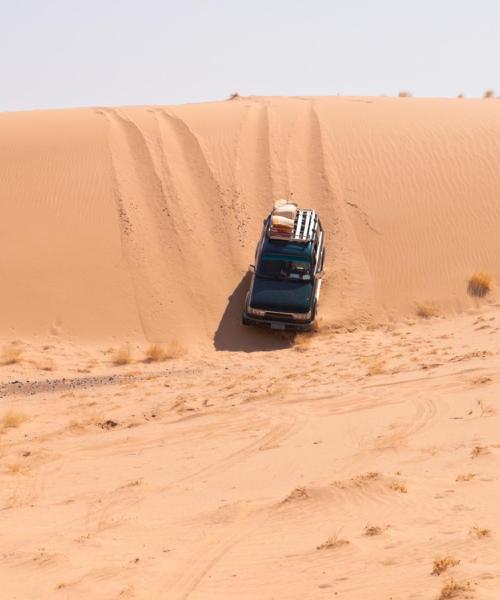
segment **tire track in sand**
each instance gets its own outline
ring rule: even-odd
[[[372,276],[346,209],[340,180],[335,167],[333,152],[328,136],[324,135],[322,122],[314,100],[299,103],[300,107],[291,143],[288,166],[291,182],[290,186],[299,202],[317,209],[320,215],[325,232],[327,250],[320,308],[320,314],[324,322],[350,320],[371,315],[374,311],[374,288]],[[302,173],[306,168],[306,176]]]
[[[168,192],[158,171],[145,135],[134,121],[122,111],[104,108],[101,112],[107,118],[109,127],[109,145],[114,173],[119,225],[121,230],[124,256],[127,261],[135,292],[137,308],[145,335],[149,340],[169,340],[172,320],[172,305],[180,304],[183,299],[178,286],[170,285],[179,277],[178,262],[171,257],[175,253],[175,242],[164,246],[165,238],[175,239],[167,235],[160,235],[160,231],[171,232],[171,223],[168,217]]]

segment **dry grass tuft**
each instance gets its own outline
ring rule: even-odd
[[[417,303],[416,308],[416,315],[422,318],[427,319],[433,317],[437,317],[439,314],[438,310],[430,304],[421,303]]]
[[[305,487],[298,487],[293,490],[283,501],[283,503],[291,502],[297,500],[301,500],[309,498],[309,495]]]
[[[467,289],[468,294],[472,296],[482,298],[491,290],[492,278],[488,273],[484,272],[477,272],[472,275],[468,282]]]
[[[152,343],[146,352],[146,362],[158,362],[181,357],[186,353],[185,349],[177,341],[173,341],[165,347],[157,343]]]
[[[489,89],[484,92],[483,98],[487,99],[492,98],[494,98],[494,90],[490,89]]]
[[[403,90],[402,90],[398,92],[398,97],[403,98],[405,98],[412,97],[412,96],[411,92]]]
[[[369,536],[376,536],[381,535],[384,530],[382,527],[368,524],[365,527],[364,535]]]
[[[233,92],[228,96],[228,100],[235,100],[241,97],[239,93],[237,92]]]
[[[16,428],[29,418],[23,413],[19,411],[11,410],[7,410],[3,415],[0,422],[2,429]]]
[[[480,385],[488,383],[492,381],[492,378],[485,376],[480,376],[482,377],[473,378],[470,382],[474,385]]]
[[[54,363],[52,359],[48,357],[45,357],[35,362],[34,361],[34,365],[37,369],[45,371],[53,371],[55,367]]]
[[[401,493],[407,493],[407,487],[405,483],[401,481],[397,480],[393,480],[390,484],[389,486],[391,490],[397,491]]]
[[[157,362],[165,360],[164,355],[164,349],[160,344],[154,343],[149,346],[146,352],[146,362]]]
[[[478,456],[488,454],[488,448],[484,446],[477,445],[472,449],[471,453],[471,457],[473,458],[477,458]]]
[[[321,550],[337,548],[346,545],[350,543],[349,540],[344,539],[340,538],[338,534],[334,534],[328,538],[325,542],[318,546],[317,545],[317,550]]]
[[[460,596],[463,592],[471,591],[472,585],[470,581],[465,581],[459,582],[451,578],[443,586],[438,600],[446,600],[452,598],[456,598]]]
[[[464,94],[463,93],[459,93],[457,97],[458,98],[462,99],[464,98]]]
[[[491,529],[487,528],[481,528],[477,526],[473,526],[470,530],[470,535],[478,539],[482,539],[486,537],[490,537],[492,533]]]
[[[466,482],[470,481],[477,476],[476,475],[475,473],[467,473],[465,474],[460,474],[457,476],[455,481],[458,482]]]
[[[353,477],[347,480],[341,480],[333,481],[330,485],[337,488],[344,489],[363,487],[373,481],[381,480],[381,474],[377,472],[368,472],[363,474]]]
[[[440,557],[435,559],[433,563],[433,569],[431,573],[433,575],[439,575],[444,572],[449,568],[460,564],[460,560],[454,558],[450,556],[446,556],[444,557]]]
[[[21,362],[22,356],[22,349],[14,345],[7,345],[2,351],[0,360],[0,364],[5,365],[9,365],[16,364]]]
[[[372,363],[368,366],[367,371],[367,375],[372,376],[385,373],[386,360],[378,356],[373,359]]]
[[[128,346],[124,346],[114,351],[112,358],[112,361],[115,366],[121,366],[126,365],[131,363],[132,359],[130,348]]]

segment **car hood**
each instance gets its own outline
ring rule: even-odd
[[[286,281],[269,279],[256,276],[254,281],[252,293],[250,300],[250,306],[262,310],[267,310],[281,312],[292,312],[302,313],[310,311],[313,292],[313,283],[310,281]]]

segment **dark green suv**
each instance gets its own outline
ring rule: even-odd
[[[243,324],[269,327],[273,329],[308,330],[313,328],[316,317],[317,305],[319,298],[325,253],[323,229],[315,210],[298,209],[294,220],[293,229],[286,235],[273,235],[271,224],[271,215],[265,220],[262,236],[257,246],[254,265],[249,266],[253,274],[242,317]]]

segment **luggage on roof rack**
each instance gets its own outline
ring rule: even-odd
[[[275,239],[305,243],[313,240],[315,235],[318,224],[318,217],[315,210],[309,209],[300,209],[294,204],[283,201],[278,201],[269,219],[267,232],[270,239]],[[284,202],[286,204],[277,204]],[[295,207],[293,211],[291,207]],[[293,219],[289,217],[293,215]]]

